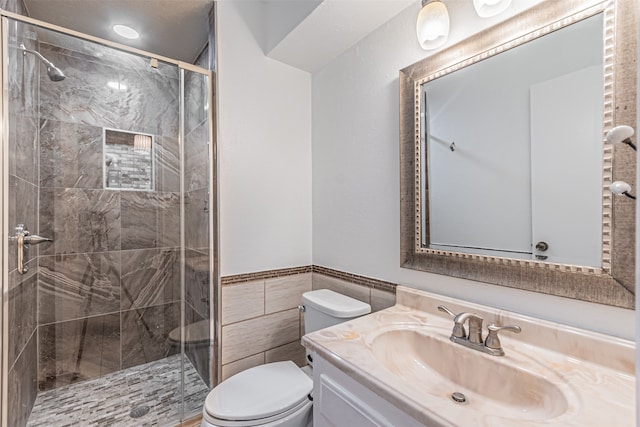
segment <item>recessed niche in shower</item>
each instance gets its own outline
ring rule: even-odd
[[[104,160],[104,189],[154,191],[154,158],[153,153],[154,149],[153,136],[148,134],[110,129],[105,128],[103,140]]]

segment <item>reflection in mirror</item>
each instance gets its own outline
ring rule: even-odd
[[[154,147],[152,135],[109,129],[104,128],[104,184],[106,189],[153,191],[153,156]]]
[[[602,146],[604,91],[603,58],[603,13],[593,16],[467,67],[422,84],[422,165],[426,168],[421,175],[423,194],[422,222],[423,226],[422,245],[427,248],[594,267],[602,266],[602,191],[603,175]]]
[[[634,151],[625,144],[603,144],[605,133],[621,123],[636,128],[637,48],[637,0],[557,0],[540,3],[526,11],[401,70],[400,75],[401,267],[542,293],[629,308],[635,305],[635,203],[627,197],[612,198],[610,184],[622,180],[636,188]]]

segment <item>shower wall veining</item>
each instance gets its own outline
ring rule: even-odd
[[[179,352],[179,345],[172,345],[167,335],[180,325],[180,208],[180,196],[178,130],[179,84],[177,68],[161,64],[155,70],[142,59],[126,54],[106,56],[80,45],[77,50],[40,42],[39,51],[64,71],[67,77],[63,82],[51,83],[45,73],[40,73],[39,131],[40,139],[40,234],[53,238],[54,243],[40,247],[38,286],[39,359],[38,382],[41,391],[75,382],[99,377],[111,372],[149,362]],[[116,191],[104,188],[102,127],[155,135],[155,191]]]
[[[8,53],[9,59],[9,121],[14,125],[10,128],[9,177],[9,222],[11,228],[20,223],[25,224],[32,233],[38,233],[38,158],[37,145],[38,139],[37,68],[38,64],[34,61],[22,61],[22,54],[16,47],[21,43],[31,50],[36,47],[37,42],[33,37],[33,28],[27,25],[22,26],[11,26],[9,30],[10,48]],[[17,272],[17,249],[15,241],[10,240],[8,257],[9,273],[8,299],[9,305],[8,346],[9,385],[8,402],[8,421],[10,426],[20,426],[25,425],[37,394],[37,280],[38,274],[37,247],[31,247],[27,273],[23,275]],[[14,12],[24,14],[22,2],[9,1],[0,3],[0,6]]]

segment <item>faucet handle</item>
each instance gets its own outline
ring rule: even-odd
[[[459,319],[459,315],[455,314],[446,307],[442,305],[440,305],[437,307],[439,311],[444,312],[448,314],[452,317],[454,321],[454,325],[452,333],[452,336],[459,338],[466,338],[467,336],[465,328],[463,322],[456,321]]]
[[[488,334],[485,341],[485,346],[490,349],[494,350],[502,355],[504,352],[502,349],[498,334],[499,331],[504,330],[516,333],[521,333],[521,329],[518,325],[497,326],[494,324],[492,324],[487,327],[488,331]]]
[[[457,317],[456,316],[456,314],[454,313],[445,306],[444,305],[440,305],[437,307],[439,311],[444,312],[448,314],[453,318]]]

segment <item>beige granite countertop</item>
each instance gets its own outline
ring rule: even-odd
[[[396,306],[304,336],[303,345],[331,363],[345,373],[425,425],[446,426],[598,426],[613,425],[620,427],[635,425],[635,344],[629,341],[463,301],[398,286]],[[522,333],[516,335],[505,332],[500,335],[506,355],[501,357],[492,356],[448,342],[453,323],[449,316],[436,310],[441,303],[455,313],[466,311],[477,313],[485,319],[483,337],[490,322],[499,325],[516,324],[522,328]],[[455,375],[466,375],[465,389],[437,374],[425,379],[424,360],[415,360],[413,353],[402,346],[395,346],[389,331],[400,331],[401,335],[427,335],[437,344],[441,359],[436,370],[452,368]],[[453,391],[464,392],[469,401],[462,405],[454,403],[449,397]],[[530,373],[536,381],[522,382],[527,386],[515,387],[504,378],[531,378]],[[470,372],[469,367],[485,367]],[[525,401],[535,403],[521,405]]]

